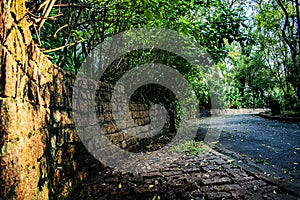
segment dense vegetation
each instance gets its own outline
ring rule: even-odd
[[[222,99],[222,107],[234,108],[249,107],[268,107],[271,100],[278,100],[283,109],[300,110],[300,70],[299,63],[300,41],[300,31],[299,8],[298,0],[267,0],[249,1],[227,0],[193,0],[189,1],[177,0],[170,1],[166,0],[77,0],[73,1],[65,0],[58,1],[50,0],[41,3],[34,1],[29,1],[30,15],[37,25],[31,28],[36,41],[43,48],[45,53],[51,58],[52,62],[65,69],[76,73],[84,60],[95,47],[106,39],[120,32],[136,28],[147,27],[167,28],[177,31],[194,39],[208,52],[215,62],[212,70],[216,71],[221,81],[215,84],[218,98]],[[170,53],[156,49],[143,49],[145,50],[131,52],[113,63],[104,75],[105,80],[114,82],[132,67],[145,63],[154,62],[164,63],[179,70],[193,86],[201,106],[210,108],[210,96],[202,72],[179,57]]]

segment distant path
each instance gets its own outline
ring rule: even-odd
[[[203,121],[207,124],[211,124],[207,127],[213,128],[214,132],[218,132],[221,133],[218,146],[238,153],[245,158],[250,158],[265,171],[276,177],[282,177],[294,180],[300,180],[300,123],[283,122],[265,119],[255,115],[244,114],[240,115],[230,115],[208,118]]]

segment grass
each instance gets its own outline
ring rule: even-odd
[[[201,155],[209,150],[209,147],[205,144],[202,142],[191,141],[187,141],[187,142],[179,144],[175,146],[174,145],[174,150],[178,152],[183,153],[183,152],[187,153],[191,155],[197,156]]]
[[[280,112],[281,114],[279,115],[290,117],[300,117],[300,111],[288,110],[281,110]],[[264,113],[270,115],[272,114],[271,111],[267,111]]]
[[[300,112],[298,111],[288,110],[284,110],[280,112],[282,113],[280,114],[288,116],[300,117]]]

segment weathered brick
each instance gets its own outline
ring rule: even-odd
[[[222,199],[230,199],[231,195],[230,193],[226,192],[213,192],[211,193],[207,193],[206,195],[207,199],[215,199],[213,200]]]
[[[225,191],[240,190],[241,188],[241,186],[237,184],[225,184],[223,185],[213,186],[213,189],[216,191]]]
[[[212,177],[214,178],[206,179],[201,180],[204,185],[219,184],[223,184],[232,182],[230,178],[226,177],[220,177],[222,178],[218,177]]]

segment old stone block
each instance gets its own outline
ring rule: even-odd
[[[139,111],[147,110],[146,109],[146,105],[141,103],[137,104],[137,107]]]
[[[54,102],[54,107],[62,107],[63,103],[63,97],[60,95],[62,94],[56,93],[54,95],[54,100],[53,104]]]
[[[0,183],[6,183],[9,188],[10,181],[14,182],[19,181],[15,191],[17,196],[20,197],[24,195],[29,195],[26,190],[29,190],[29,193],[34,192],[37,184],[37,178],[39,173],[39,169],[37,161],[38,157],[39,159],[43,154],[45,145],[42,142],[41,135],[37,134],[31,134],[30,138],[24,136],[19,138],[19,140],[14,143],[10,143],[7,147],[5,153],[3,154],[3,158],[7,157],[9,159],[1,159],[1,173],[2,175],[6,174],[8,176],[1,176],[6,177],[12,179],[10,180],[3,179],[4,182]],[[14,134],[11,131],[10,134]]]
[[[100,116],[97,116],[99,123],[101,124],[106,121],[103,119],[105,119],[103,115],[98,115]]]
[[[73,143],[79,141],[79,136],[76,130],[74,129],[63,129],[62,131],[66,138],[66,142],[70,142]]]
[[[226,185],[221,185],[215,186],[214,185],[213,190],[218,191],[225,191],[240,190],[241,188],[241,186],[237,184],[224,184]]]
[[[40,99],[39,93],[39,89],[37,85],[33,82],[29,82],[28,86],[27,90],[28,88],[27,97],[28,101],[33,102],[31,103],[38,104],[39,102],[39,97]]]
[[[139,112],[131,112],[131,116],[134,120],[135,119],[139,118]]]
[[[25,45],[22,38],[27,37],[22,35],[16,25],[12,25],[14,26],[10,27],[10,33],[6,39],[6,43],[5,44],[10,52],[12,52],[16,61],[21,61],[22,64],[26,59],[25,51],[26,49]],[[20,28],[23,29],[24,29],[24,27]]]
[[[226,192],[213,192],[211,193],[207,193],[206,195],[207,199],[215,199],[213,200],[222,199],[230,199],[231,195],[230,193]]]
[[[122,142],[124,139],[123,135],[121,134],[123,133],[114,133],[116,134],[109,135],[109,140],[112,141],[113,144],[117,144]]]
[[[230,183],[231,181],[232,180],[228,177],[212,177],[214,178],[206,179],[202,179],[202,183],[205,185],[217,184],[221,184]]]
[[[131,138],[126,138],[126,140],[128,144],[128,146],[133,145],[135,145],[137,142],[137,138],[133,137],[129,137]]]
[[[273,193],[275,190],[275,193],[278,189],[278,187],[272,185],[269,185],[265,186],[259,189],[263,192],[262,193],[268,194],[266,193]]]
[[[26,94],[27,96],[28,90],[27,85],[29,80],[27,76],[24,74],[19,74],[18,79],[17,90],[17,94],[15,94],[19,97],[25,98]]]
[[[17,77],[17,64],[13,57],[6,49],[2,48],[2,55],[5,59],[5,62],[3,66],[1,66],[2,70],[1,75],[1,83],[0,88],[1,86],[0,90],[3,96],[12,97],[13,97],[16,95]]]
[[[62,94],[62,85],[61,80],[60,80],[56,78],[55,83],[55,93],[60,94]]]
[[[34,60],[29,60],[29,65],[27,69],[27,73],[30,78],[35,81],[37,81],[38,77],[38,73],[37,72],[38,70],[36,62],[32,61]]]
[[[60,114],[60,120],[61,124],[64,128],[64,126],[69,126],[73,124],[74,124],[73,118],[71,117],[70,113],[69,113],[66,111],[61,111]]]
[[[112,123],[108,124],[107,124],[104,129],[106,134],[109,134],[117,132],[116,131],[116,126]]]
[[[56,123],[60,123],[61,121],[61,115],[60,111],[56,110],[55,112],[54,110],[53,116],[54,118],[52,119],[54,119]]]
[[[266,182],[265,182],[261,180],[253,180],[245,182],[242,186],[244,186],[242,187],[248,190],[250,189],[253,190],[257,190],[259,188],[267,185]]]
[[[207,186],[204,186],[200,187],[200,191],[204,193],[207,193],[211,191],[212,189],[212,187],[205,185]]]
[[[144,126],[143,125],[147,124],[146,121],[142,118],[143,119],[138,119],[138,123],[136,123],[140,126]]]
[[[112,114],[108,113],[103,115],[104,117],[104,121],[108,122],[112,122],[113,118]]]
[[[240,176],[238,177],[234,177],[233,180],[235,182],[245,182],[250,181],[254,179],[254,177],[250,176]]]

